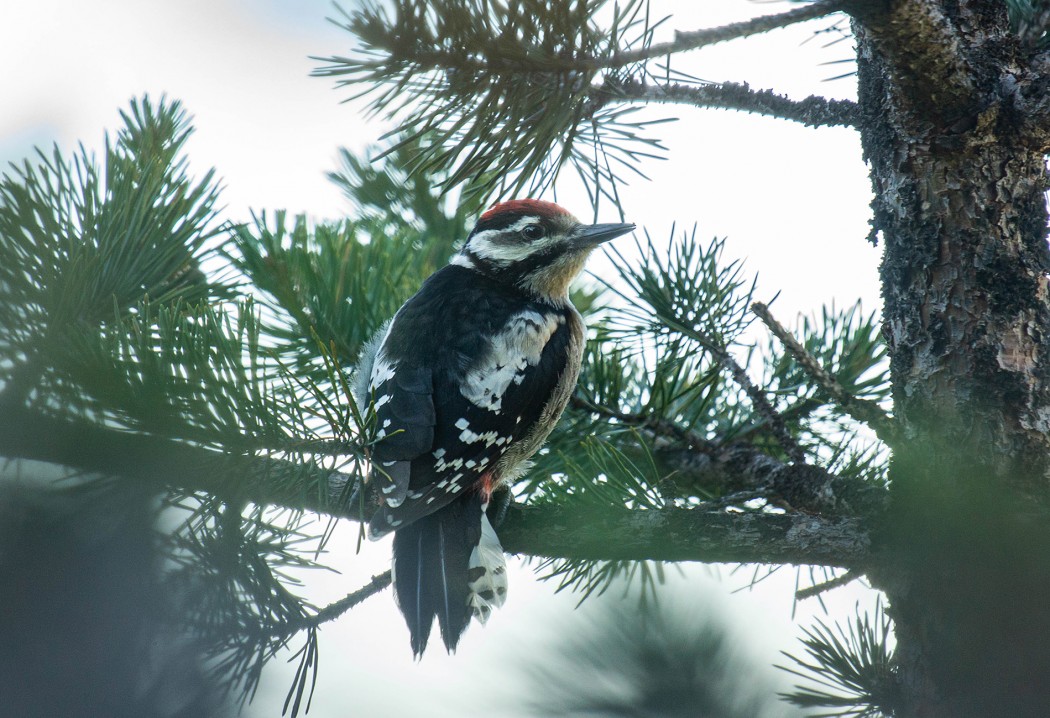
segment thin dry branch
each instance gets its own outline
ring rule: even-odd
[[[793,100],[770,90],[754,90],[746,83],[725,82],[720,84],[688,85],[677,83],[653,84],[635,80],[609,81],[596,92],[596,102],[602,105],[620,102],[644,102],[690,104],[698,107],[736,110],[794,121],[810,127],[829,126],[856,127],[859,120],[859,110],[857,104],[848,100],[833,100],[813,95],[800,100]]]
[[[837,381],[772,315],[767,305],[755,301],[751,306],[752,310],[779,340],[788,352],[823,390],[852,417],[872,428],[880,440],[891,446],[896,444],[898,431],[894,420],[880,407],[874,402],[852,396]]]

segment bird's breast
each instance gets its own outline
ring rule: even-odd
[[[499,483],[512,482],[525,473],[531,465],[530,459],[540,448],[558,422],[575,388],[579,375],[585,340],[585,327],[581,316],[570,306],[561,316],[562,320],[559,324],[565,336],[563,348],[554,363],[556,374],[549,383],[550,389],[544,397],[540,397],[539,410],[535,416],[529,417],[528,427],[507,449],[497,464],[496,475]]]

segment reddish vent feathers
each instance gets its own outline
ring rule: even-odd
[[[549,217],[560,216],[571,216],[569,212],[555,203],[533,199],[522,199],[502,202],[494,205],[481,215],[480,220],[484,221],[490,219],[506,212],[519,212]]]

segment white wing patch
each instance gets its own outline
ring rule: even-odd
[[[519,384],[523,381],[526,368],[539,363],[543,350],[553,334],[565,320],[561,314],[544,315],[532,310],[526,310],[510,318],[501,332],[493,338],[488,352],[482,355],[468,370],[461,387],[462,395],[476,406],[500,414],[502,407],[502,401],[511,383]],[[377,368],[382,358],[377,356]]]
[[[380,349],[375,359],[370,382],[370,389],[375,390],[394,376],[395,364],[387,360],[384,349]],[[377,402],[377,409],[379,404]]]
[[[484,507],[481,519],[482,534],[478,545],[473,550],[469,560],[468,577],[469,585],[468,603],[474,616],[482,623],[486,622],[493,609],[501,607],[506,599],[508,583],[504,552],[495,532],[484,512]]]

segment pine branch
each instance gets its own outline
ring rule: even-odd
[[[620,508],[582,510],[576,507],[526,507],[512,506],[499,530],[501,543],[507,552],[537,556],[591,560],[638,560],[812,564],[851,568],[865,565],[872,549],[872,537],[865,521],[856,517],[826,518],[802,514],[710,511],[698,509],[631,510]]]
[[[796,510],[823,515],[867,515],[880,513],[884,507],[885,493],[882,486],[837,476],[820,467],[803,463],[785,463],[746,443],[737,434],[731,444],[710,441],[669,420],[642,414],[628,413],[600,405],[577,395],[569,401],[572,408],[641,429],[662,440],[664,445],[654,448],[653,453],[671,472],[667,480],[661,483],[661,495],[697,496],[717,492],[721,506],[738,505],[750,499],[763,498],[786,503]]]
[[[782,670],[805,679],[806,684],[798,685],[794,691],[779,695],[789,702],[804,708],[824,709],[820,716],[850,716],[861,718],[900,715],[900,685],[893,648],[890,641],[891,623],[879,603],[873,616],[859,612],[851,624],[830,626],[818,620],[814,627],[804,630],[802,641],[808,656],[804,659],[783,651],[795,666],[777,666]]]
[[[795,600],[802,600],[813,597],[818,596],[822,593],[835,588],[847,585],[861,576],[862,572],[852,569],[839,576],[819,584],[796,591]]]
[[[809,127],[830,126],[856,127],[859,121],[859,109],[855,102],[844,100],[831,100],[815,95],[799,100],[794,100],[769,90],[754,90],[746,83],[729,82],[696,86],[678,83],[652,84],[633,79],[610,80],[594,93],[597,106],[625,102],[681,103],[706,108],[717,108],[744,111],[797,122]]]
[[[676,560],[796,563],[851,567],[863,565],[871,549],[870,514],[827,518],[812,515],[757,512],[740,513],[694,509],[630,510],[619,508],[513,506],[499,532],[505,549],[514,553],[585,559]],[[156,485],[158,490],[168,486],[242,498],[253,502],[321,513],[340,518],[361,519],[346,499],[350,476],[277,459],[232,456],[164,439],[54,419],[21,408],[0,414],[0,456],[56,463],[85,471],[125,477]]]
[[[876,403],[850,395],[819,363],[772,315],[767,305],[755,301],[751,306],[752,310],[781,342],[786,350],[798,362],[820,387],[830,395],[849,415],[872,428],[880,440],[891,446],[898,440],[898,430],[892,418]]]
[[[388,570],[378,575],[374,576],[368,584],[341,599],[326,606],[312,615],[304,617],[300,620],[281,628],[288,629],[287,633],[308,628],[315,628],[324,623],[337,619],[354,607],[390,586],[392,582],[392,572]]]
[[[264,457],[231,455],[150,435],[133,433],[79,422],[61,420],[19,407],[6,407],[0,415],[0,457],[36,460],[66,466],[83,472],[124,477],[154,485],[160,490],[167,486],[204,491],[228,499],[240,498],[260,503],[336,514],[331,507],[345,500],[346,485],[352,477],[309,464]],[[337,515],[355,519],[349,506]]]
[[[687,32],[677,32],[673,41],[646,46],[632,51],[615,53],[607,60],[598,64],[598,67],[622,67],[629,64],[672,54],[696,49],[710,45],[763,33],[821,17],[843,10],[847,4],[844,0],[820,0],[783,13],[764,16],[722,26]]]

